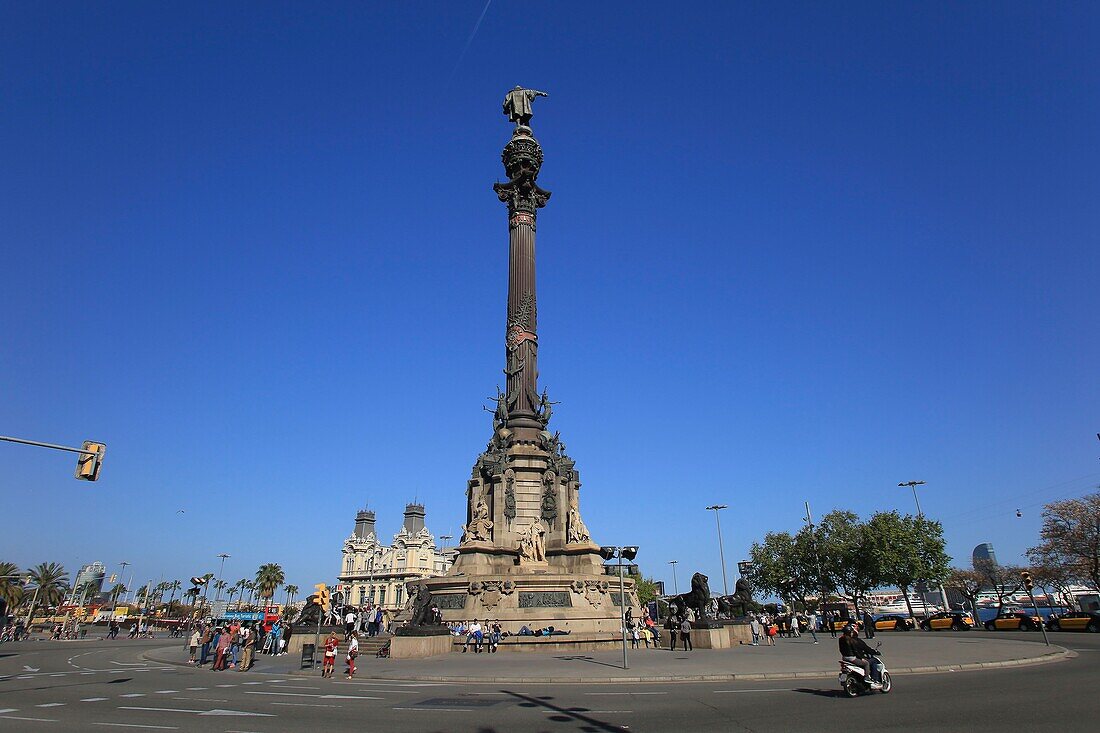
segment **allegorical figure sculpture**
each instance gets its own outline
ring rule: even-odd
[[[533,520],[519,537],[519,549],[521,561],[536,562],[545,562],[545,551],[543,538],[545,531],[540,520]]]
[[[544,97],[548,96],[545,92],[529,89],[525,89],[517,85],[507,93],[503,103],[503,113],[512,121],[519,125],[528,126],[532,115],[532,101],[537,97]]]
[[[479,494],[473,509],[470,523],[464,527],[464,536],[463,541],[489,541],[493,526],[493,522],[489,519],[489,512],[487,504],[482,496]]]
[[[711,599],[708,576],[697,572],[691,577],[691,592],[675,596],[671,602],[676,604],[681,609],[692,609],[699,620],[707,618],[706,608]]]
[[[579,509],[576,503],[572,503],[569,510],[567,520],[567,543],[582,543],[591,541],[590,535],[580,516]]]

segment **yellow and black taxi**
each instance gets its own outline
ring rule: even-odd
[[[950,630],[959,631],[970,630],[976,625],[970,613],[958,611],[952,612],[942,612],[934,614],[921,621],[921,628],[925,631]]]
[[[1003,609],[995,618],[985,622],[985,628],[990,631],[1003,630],[1038,631],[1041,627],[1042,622],[1040,617],[1017,609]]]
[[[1055,631],[1086,631],[1094,633],[1100,633],[1100,612],[1078,611],[1066,613],[1058,616],[1052,616],[1048,623],[1048,628]]]
[[[909,617],[898,614],[889,614],[880,616],[875,619],[875,631],[909,631],[915,629],[915,622]]]
[[[858,630],[862,630],[863,626],[862,622],[858,620],[842,617],[834,617],[825,621],[823,625],[823,631],[829,631],[831,626],[832,630],[839,632],[844,630],[849,625],[855,626]]]

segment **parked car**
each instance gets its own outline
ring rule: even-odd
[[[875,631],[882,631],[891,630],[902,631],[909,631],[915,629],[915,623],[913,619],[899,614],[886,614],[875,619]]]
[[[1041,627],[1042,621],[1040,617],[1023,611],[1006,609],[1001,611],[997,617],[985,623],[985,628],[990,631],[1004,630],[1038,631]]]
[[[970,613],[966,612],[941,612],[924,619],[921,623],[922,630],[927,631],[950,629],[956,631],[960,631],[969,630],[976,625]]]
[[[1100,632],[1100,612],[1082,611],[1068,612],[1058,616],[1052,616],[1048,622],[1048,629],[1055,631],[1086,631],[1096,633]]]

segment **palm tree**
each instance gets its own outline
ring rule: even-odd
[[[0,600],[6,604],[9,609],[15,608],[22,600],[23,593],[19,568],[14,563],[6,562],[0,562]]]
[[[255,581],[257,586],[257,590],[261,598],[271,600],[278,587],[284,583],[285,579],[285,575],[283,570],[279,564],[275,563],[268,563],[260,566],[257,572]]]
[[[182,585],[181,581],[177,580],[166,583],[166,589],[172,591],[167,605],[170,613],[176,592],[181,589]]]
[[[240,579],[230,587],[230,601],[232,604],[232,599],[234,595],[238,595],[238,610],[240,610],[241,603],[243,599],[243,591],[247,588],[248,582],[246,579]]]
[[[285,605],[289,607],[292,601],[292,598],[295,597],[299,590],[299,589],[296,585],[290,584],[285,587],[285,591],[287,592],[287,600]]]
[[[213,573],[207,573],[202,576],[202,578],[204,581],[203,586],[203,595],[202,593],[203,601],[203,606],[207,605],[206,604],[206,600],[208,591],[210,585],[209,581],[215,577]]]
[[[108,597],[112,605],[116,604],[120,596],[122,596],[126,591],[126,586],[120,583],[112,587],[108,593]]]
[[[57,604],[63,599],[68,587],[68,574],[60,564],[51,562],[52,563],[41,563],[28,571],[30,576],[30,585],[36,589],[38,595],[37,600],[32,601],[31,615],[33,615],[34,607],[39,604],[49,607]]]
[[[249,606],[250,610],[253,607],[256,588],[255,582],[251,581],[246,581],[245,589],[249,591],[250,595]]]
[[[196,586],[187,590],[184,595],[191,598],[191,603],[192,611],[197,604],[199,594],[199,588]]]
[[[225,580],[219,579],[214,582],[213,585],[216,591],[216,601],[220,599],[221,592],[226,589],[228,585]]]

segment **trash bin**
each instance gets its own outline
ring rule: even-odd
[[[315,663],[314,658],[316,648],[314,644],[309,643],[302,646],[301,669],[313,668]]]

